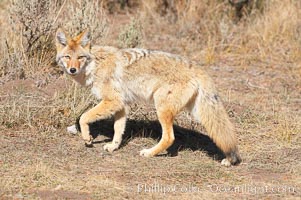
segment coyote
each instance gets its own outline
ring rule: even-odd
[[[172,145],[175,139],[173,128],[173,121],[177,114],[184,109],[191,113],[193,117],[205,127],[209,136],[223,152],[226,158],[222,160],[221,164],[227,166],[238,164],[241,160],[238,151],[234,128],[223,106],[221,99],[217,93],[212,80],[204,70],[195,63],[177,55],[172,54],[160,51],[135,48],[122,49],[106,46],[91,46],[90,38],[90,34],[87,29],[75,37],[71,38],[60,27],[56,33],[56,41],[57,53],[56,60],[66,73],[72,77],[83,86],[90,87],[92,92],[100,102],[100,103],[80,116],[79,122],[83,138],[87,145],[92,145],[92,137],[89,131],[89,124],[93,122],[114,116],[114,132],[113,141],[104,146],[104,150],[111,152],[119,148],[126,125],[126,117],[129,105],[134,102],[141,101],[154,103],[158,118],[162,128],[162,137],[157,145],[151,148],[140,151],[140,156],[150,157],[154,156],[165,150]]]

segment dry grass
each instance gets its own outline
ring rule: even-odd
[[[50,17],[53,25],[49,30],[43,32],[39,45],[33,44],[33,53],[26,51],[28,39],[21,34],[24,27],[18,20],[11,25],[8,18],[10,7],[8,1],[0,1],[0,20],[3,36],[0,40],[0,130],[0,198],[17,199],[68,199],[155,199],[159,198],[174,199],[218,199],[222,198],[265,199],[298,199],[301,195],[301,161],[301,111],[300,107],[301,81],[301,21],[301,5],[300,1],[284,0],[260,1],[260,7],[252,5],[239,20],[233,18],[233,8],[225,1],[198,1],[194,0],[122,1],[122,5],[113,1],[83,1],[56,1],[51,3],[55,8],[41,19],[46,20]],[[68,78],[60,73],[58,67],[52,64],[55,53],[52,44],[52,36],[55,28],[60,25],[74,33],[89,25],[94,33],[94,38],[97,43],[118,45],[127,47],[138,45],[147,48],[163,50],[183,55],[201,63],[215,81],[223,98],[228,112],[236,126],[243,162],[239,166],[223,169],[217,161],[222,157],[212,142],[206,136],[205,130],[184,113],[175,120],[176,143],[167,153],[175,156],[159,156],[148,160],[138,155],[139,150],[154,145],[160,135],[160,127],[156,120],[155,112],[151,106],[133,105],[125,136],[125,142],[121,149],[112,154],[102,151],[102,144],[112,137],[112,121],[102,121],[92,126],[97,142],[92,150],[85,148],[80,137],[66,134],[66,127],[74,123],[78,115],[88,106],[96,102],[87,89],[80,88]],[[138,192],[138,187],[147,186],[154,186],[156,184],[166,188],[175,186],[177,191],[146,191]],[[220,190],[248,186],[248,191],[233,192]],[[270,189],[286,186],[295,189],[275,192]],[[268,191],[259,191],[264,187],[268,187]],[[255,195],[254,186],[259,188]],[[36,20],[37,26],[42,22]],[[12,32],[13,28],[20,32]],[[94,9],[101,4],[100,9]],[[199,190],[193,191],[193,186]],[[83,15],[79,12],[82,7]],[[109,12],[104,12],[103,7]],[[34,0],[26,2],[38,2]]]

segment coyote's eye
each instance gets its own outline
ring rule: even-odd
[[[70,60],[72,58],[68,55],[64,56],[65,59]]]
[[[78,56],[78,58],[79,60],[84,59],[87,57],[85,56]]]

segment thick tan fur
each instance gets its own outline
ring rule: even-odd
[[[220,149],[225,153],[226,159],[222,160],[222,164],[228,166],[232,164],[236,164],[240,162],[234,128],[230,121],[211,79],[203,69],[195,63],[176,55],[164,52],[133,48],[131,49],[120,49],[112,47],[100,46],[90,47],[89,32],[85,31],[73,39],[68,37],[63,30],[59,29],[56,34],[57,56],[57,63],[70,75],[83,86],[90,87],[92,92],[101,102],[93,108],[82,115],[80,119],[80,123],[82,136],[88,145],[92,143],[88,124],[111,116],[115,116],[114,135],[112,143],[106,144],[103,149],[111,152],[117,149],[121,142],[125,127],[126,121],[127,106],[134,102],[141,101],[153,103],[157,111],[158,119],[162,127],[162,137],[158,144],[151,148],[142,150],[139,154],[146,157],[154,156],[165,150],[172,145],[175,138],[173,130],[173,121],[176,115],[181,111],[185,109],[191,113],[195,119],[201,122],[205,127],[209,135]]]

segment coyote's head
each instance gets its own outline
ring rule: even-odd
[[[75,76],[82,72],[85,67],[91,62],[91,54],[89,53],[90,47],[90,34],[88,30],[84,31],[75,37],[74,38],[70,38],[61,28],[59,28],[56,33],[56,41],[57,53],[56,60],[59,66],[61,66],[67,74]]]

